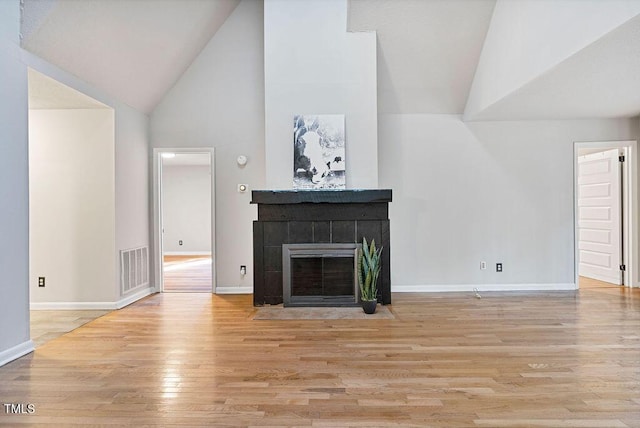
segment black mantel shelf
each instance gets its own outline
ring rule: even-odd
[[[251,204],[268,204],[272,205],[285,204],[314,203],[382,203],[391,202],[392,198],[392,189],[350,189],[348,190],[256,190],[252,191],[252,199]]]
[[[392,199],[392,189],[350,189],[346,190],[252,190],[252,204],[256,204],[258,209],[258,219],[253,223],[254,267],[254,305],[275,304],[283,304],[283,274],[282,249],[284,244],[315,243],[355,244],[361,243],[363,238],[373,240],[383,248],[378,299],[380,303],[391,304],[390,269],[390,231],[388,213],[388,205]]]

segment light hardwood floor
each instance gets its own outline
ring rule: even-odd
[[[166,255],[164,258],[163,270],[164,284],[164,292],[212,292],[212,260],[211,256],[172,256]]]
[[[42,346],[45,343],[69,332],[93,320],[112,311],[109,310],[32,310],[30,313],[30,333],[36,347]]]
[[[393,320],[332,320],[296,321],[252,320],[251,295],[212,295],[185,293],[154,295],[121,310],[106,315],[48,343],[31,354],[0,368],[0,402],[34,404],[34,415],[0,415],[0,425],[51,425],[168,426],[463,427],[640,427],[640,290],[619,289],[616,293],[596,288],[572,292],[524,293],[482,293],[482,299],[471,293],[423,294],[393,294]]]
[[[579,288],[618,288],[622,287],[622,286],[611,283],[590,278],[582,276],[579,276]]]

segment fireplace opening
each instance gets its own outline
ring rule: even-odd
[[[356,306],[358,302],[357,281],[356,274],[357,250],[360,244],[284,244],[283,249],[283,298],[284,306]]]

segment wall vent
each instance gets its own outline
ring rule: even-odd
[[[149,271],[148,246],[120,251],[121,267],[121,281],[122,295],[135,289],[149,284]]]

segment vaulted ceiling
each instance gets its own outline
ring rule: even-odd
[[[150,113],[209,41],[238,4],[238,0],[25,0],[22,24],[23,47],[140,111]]]
[[[108,94],[146,113],[150,113],[188,67],[233,11],[240,0],[24,0],[22,31],[24,48],[68,71]],[[378,109],[380,113],[427,114],[460,114],[464,112],[495,7],[495,0],[348,0],[349,12],[348,31],[376,31],[378,42]],[[537,78],[489,106],[473,118],[479,120],[591,118],[596,117],[630,117],[640,114],[640,17],[606,35]]]
[[[504,97],[475,116],[473,120],[505,120],[599,118],[634,117],[640,115],[640,14],[610,31],[559,63],[552,68]]]
[[[414,113],[459,114],[463,112],[490,22],[495,0],[449,1],[383,0],[350,0],[348,29],[352,31],[376,31],[378,42],[378,103],[380,113]]]
[[[88,96],[49,77],[32,69],[28,69],[29,95],[28,105],[30,110],[49,109],[104,109],[109,107]]]

